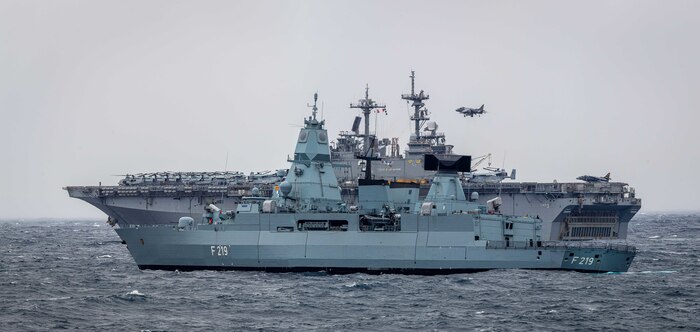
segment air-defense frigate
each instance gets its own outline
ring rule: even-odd
[[[476,167],[485,158],[479,158],[468,172],[460,176],[466,196],[481,204],[500,196],[501,208],[507,214],[537,217],[542,220],[543,239],[553,240],[626,239],[628,221],[635,215],[641,206],[641,199],[635,197],[635,190],[625,183],[602,181],[570,183],[502,182],[506,178],[515,179],[514,169],[509,175],[503,170],[495,169],[479,174]],[[253,190],[264,196],[272,194],[276,183],[282,181],[287,174],[287,169],[246,174],[239,172],[165,172],[128,175],[115,186],[71,186],[66,188],[70,196],[84,200],[103,211],[111,224],[134,225],[172,224],[179,216],[186,215],[197,219],[203,207],[214,204],[225,210],[234,210],[243,197],[250,196]],[[414,130],[409,139],[407,150],[402,153],[398,138],[378,138],[369,131],[371,113],[387,109],[369,97],[369,88],[365,89],[364,98],[350,105],[351,109],[360,109],[364,118],[356,117],[351,130],[341,132],[331,148],[331,163],[342,188],[341,196],[349,207],[357,203],[358,180],[362,175],[366,162],[356,156],[371,146],[374,157],[381,158],[375,164],[374,178],[390,181],[392,187],[417,188],[420,199],[427,194],[434,171],[423,170],[423,154],[452,155],[454,146],[446,143],[446,137],[431,120],[424,102],[430,98],[426,92],[415,90],[415,74],[411,72],[411,92],[401,96],[414,109],[411,118]],[[483,106],[475,109],[461,107],[455,111],[469,117],[486,113]],[[364,120],[364,132],[360,132],[360,125]]]
[[[488,208],[467,200],[459,173],[470,170],[470,157],[454,155],[435,156],[429,154],[424,156],[423,168],[433,173],[430,189],[424,199],[417,199],[418,193],[405,188],[388,186],[386,181],[371,177],[373,153],[363,153],[357,156],[366,162],[364,177],[358,181],[357,206],[351,209],[341,198],[341,192],[331,161],[328,136],[323,121],[316,120],[316,108],[314,103],[313,112],[300,131],[288,174],[270,197],[253,196],[244,198],[234,211],[226,213],[214,205],[208,205],[203,217],[197,221],[187,216],[181,217],[176,225],[158,225],[147,227],[120,224],[115,230],[127,246],[137,265],[143,269],[193,270],[198,269],[233,269],[273,271],[386,272],[425,274],[443,274],[507,268],[572,270],[591,272],[626,272],[636,254],[633,246],[589,243],[542,242],[540,232],[541,220],[501,215],[493,204]],[[411,198],[413,207],[399,213],[396,206],[409,205]]]

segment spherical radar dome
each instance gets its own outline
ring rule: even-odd
[[[287,197],[291,192],[292,188],[292,184],[286,181],[284,181],[280,183],[279,187],[281,194],[282,192],[283,197]]]

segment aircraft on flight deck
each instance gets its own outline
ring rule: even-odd
[[[609,182],[610,180],[610,173],[607,173],[605,176],[601,177],[592,176],[588,175],[584,175],[576,178],[578,179],[576,180],[580,180],[591,183],[594,182]]]

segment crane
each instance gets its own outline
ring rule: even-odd
[[[472,160],[475,161],[471,168],[471,172],[475,172],[478,168],[477,167],[483,162],[488,159],[488,164],[490,167],[491,163],[491,153],[488,153],[488,154],[473,158]]]

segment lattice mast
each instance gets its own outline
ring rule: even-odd
[[[352,108],[361,109],[364,116],[364,136],[363,134],[364,150],[366,151],[370,151],[370,134],[369,129],[370,125],[369,121],[369,117],[373,109],[385,109],[387,105],[383,105],[378,104],[373,100],[369,98],[368,93],[368,85],[366,85],[365,92],[365,98],[358,100],[358,104],[353,104],[351,103],[349,107]]]
[[[429,113],[424,104],[423,101],[429,99],[429,95],[424,93],[422,89],[417,95],[415,92],[415,72],[411,70],[411,94],[402,94],[401,97],[402,99],[413,102],[411,106],[414,108],[414,113],[411,117],[412,122],[414,120],[415,130],[414,134],[417,141],[420,139],[420,130],[423,125],[430,119],[428,116]]]

